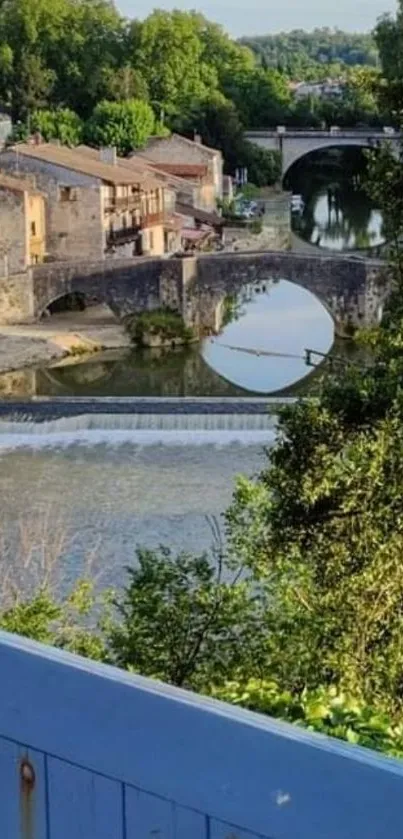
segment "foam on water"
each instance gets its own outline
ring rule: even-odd
[[[139,445],[154,445],[158,443],[168,445],[228,445],[235,442],[245,445],[270,443],[274,438],[276,421],[275,417],[264,414],[116,414],[87,414],[39,422],[31,421],[0,420],[0,450],[7,450],[22,447],[65,447],[79,443],[86,445],[120,445],[128,442]]]
[[[91,431],[65,432],[42,434],[36,434],[12,433],[0,434],[0,451],[5,452],[19,448],[41,449],[48,448],[64,448],[76,445],[93,446],[100,445],[117,446],[129,443],[139,446],[154,446],[159,444],[179,447],[184,446],[201,446],[212,445],[221,447],[230,445],[235,443],[246,446],[261,445],[268,445],[274,441],[275,434],[274,430],[264,431],[183,431],[179,433],[175,431],[155,431],[151,430],[129,431],[107,431],[95,430]]]

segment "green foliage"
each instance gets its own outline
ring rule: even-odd
[[[115,146],[120,154],[124,156],[134,149],[143,147],[154,130],[155,120],[153,111],[149,104],[140,100],[130,100],[123,102],[113,102],[103,101],[95,108],[91,117],[85,125],[85,136],[88,143],[95,146]]]
[[[81,143],[83,127],[81,120],[74,112],[68,109],[58,109],[54,110],[42,110],[33,112],[30,122],[30,128],[32,132],[39,132],[43,139],[47,142],[53,139],[59,139],[63,145],[75,146]]]
[[[255,235],[259,235],[262,232],[263,228],[263,223],[261,219],[257,218],[252,220],[249,224],[249,229],[251,233]]]
[[[137,550],[137,567],[128,569],[129,583],[125,590],[115,601],[118,619],[109,629],[110,658],[119,666],[181,686],[205,689],[211,684],[251,673],[257,673],[264,654],[264,642],[261,629],[261,598],[253,590],[249,581],[241,578],[240,568],[231,572],[218,551],[215,556],[190,556],[184,552],[175,557],[169,550],[162,548],[158,551]]]
[[[297,694],[282,690],[276,682],[255,680],[251,679],[245,684],[234,682],[212,690],[211,695],[221,700],[294,723],[315,731],[347,741],[351,743],[386,753],[394,757],[403,758],[403,723],[396,723],[391,716],[361,701],[339,692],[334,688],[320,687],[313,691],[305,690]]]
[[[293,79],[320,80],[333,76],[338,77],[343,67],[348,67],[368,65],[374,68],[378,63],[377,47],[372,35],[348,33],[327,28],[316,29],[311,32],[296,30],[276,34],[242,38],[240,42],[253,50],[260,60],[263,66],[280,68]]]
[[[239,166],[247,166],[253,181],[262,186],[274,183],[280,174],[278,156],[246,143],[243,138],[244,129],[273,126],[277,124],[320,125],[323,121],[342,125],[358,123],[378,124],[381,117],[375,101],[373,85],[375,77],[372,42],[339,33],[319,32],[321,70],[324,78],[329,75],[330,64],[341,51],[346,57],[345,94],[341,101],[333,102],[312,99],[297,103],[291,97],[288,84],[288,47],[283,49],[284,62],[263,57],[262,49],[253,42],[253,51],[243,44],[233,41],[220,27],[194,12],[156,10],[143,21],[126,22],[108,0],[5,0],[0,5],[0,105],[11,112],[14,124],[21,122],[27,127],[18,129],[20,136],[26,136],[39,121],[46,136],[52,134],[72,144],[79,129],[78,118],[87,122],[86,139],[95,145],[114,144],[123,152],[143,145],[151,133],[175,129],[191,135],[198,129],[206,143],[222,149],[230,174]],[[60,110],[65,114],[75,113],[78,117],[63,120],[54,127],[55,113]],[[300,63],[304,79],[312,75],[310,60]],[[293,47],[304,40],[304,33],[292,33],[290,37]],[[366,50],[370,67],[364,67]]]
[[[65,600],[59,600],[51,590],[46,587],[39,587],[32,597],[22,599],[16,594],[13,602],[0,612],[0,628],[6,631],[28,637],[34,640],[55,646],[101,661],[107,658],[106,645],[101,633],[88,627],[88,619],[93,613],[97,603],[92,584],[88,581],[82,580],[75,585]]]
[[[383,82],[380,89],[380,98],[383,105],[393,112],[395,118],[400,122],[403,109],[403,72],[402,61],[403,39],[403,3],[398,0],[397,7],[397,13],[395,17],[385,16],[379,21],[375,31],[375,39],[379,50],[382,68]]]
[[[188,344],[194,339],[194,333],[190,328],[185,326],[183,319],[179,314],[167,309],[158,309],[152,311],[131,315],[126,318],[125,323],[125,327],[134,343],[138,346],[148,346],[151,338],[157,338],[164,343],[175,343]]]

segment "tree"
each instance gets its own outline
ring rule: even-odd
[[[140,148],[145,145],[155,126],[155,119],[153,111],[148,103],[136,99],[123,102],[113,102],[103,101],[95,108],[91,117],[85,125],[85,136],[88,143],[95,146],[115,146],[120,154],[125,155],[135,148]]]
[[[229,173],[234,174],[237,167],[247,167],[249,175],[249,180],[259,186],[265,186],[275,183],[281,175],[281,162],[279,153],[264,150],[245,140],[243,128],[235,105],[221,94],[217,93],[201,101],[196,103],[186,116],[175,125],[176,129],[192,137],[194,129],[198,131],[207,145],[222,150],[226,169]]]
[[[43,138],[47,142],[53,139],[59,139],[63,145],[74,146],[78,145],[81,141],[82,137],[83,126],[81,121],[77,114],[68,109],[59,109],[55,110],[44,110],[34,111],[32,114],[29,127],[31,132],[38,132]]]
[[[114,603],[118,618],[108,631],[110,653],[113,661],[122,667],[178,685],[207,690],[210,684],[218,684],[238,674],[258,673],[264,662],[265,646],[261,629],[262,602],[259,594],[254,592],[249,581],[242,578],[240,566],[230,571],[219,552],[212,557],[205,555],[195,557],[182,553],[175,557],[167,548],[157,551],[141,550],[137,552],[138,567],[128,568],[129,584]]]
[[[393,112],[395,117],[400,120],[403,107],[403,8],[401,0],[399,0],[397,14],[395,18],[384,16],[378,24],[375,30],[375,40],[379,50],[382,68],[383,83],[380,89],[380,97],[382,105],[388,110]]]
[[[155,11],[142,23],[135,27],[132,40],[133,50],[131,60],[142,74],[148,86],[151,102],[157,110],[163,109],[166,114],[175,114],[188,108],[193,100],[201,98],[211,88],[212,80],[215,87],[217,81],[205,77],[203,72],[202,57],[203,47],[197,32],[192,15],[179,11],[168,12],[162,11]]]
[[[132,99],[148,100],[149,96],[148,86],[141,72],[135,69],[128,64],[126,64],[117,70],[109,69],[105,75],[107,93],[106,98],[120,102]]]

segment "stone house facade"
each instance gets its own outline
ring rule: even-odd
[[[94,152],[94,156],[83,153],[81,149],[72,149],[58,145],[33,142],[8,148],[0,156],[0,167],[9,171],[35,175],[39,187],[46,197],[47,249],[50,256],[57,259],[101,259],[145,254],[160,255],[164,253],[164,191],[157,179],[140,175],[120,166],[115,153],[109,149]]]
[[[23,273],[29,266],[44,261],[46,248],[45,197],[36,188],[35,179],[15,177],[0,171],[0,276],[4,277]]]
[[[168,174],[174,175],[193,183],[194,194],[191,203],[200,208],[209,211],[214,211],[217,206],[217,200],[222,200],[223,194],[223,159],[221,151],[203,145],[198,135],[193,141],[178,134],[173,134],[168,137],[161,137],[151,138],[147,146],[141,155],[152,164]],[[181,200],[187,200],[184,195]]]

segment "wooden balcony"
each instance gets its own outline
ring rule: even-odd
[[[108,212],[119,212],[127,210],[133,211],[134,210],[141,210],[141,202],[138,193],[123,197],[109,197],[105,199],[105,210]]]
[[[135,839],[230,839],[403,839],[403,762],[212,700],[1,632],[0,637],[0,670],[2,677],[0,696],[0,836],[5,839]]]
[[[121,245],[136,241],[140,233],[141,227],[138,225],[119,229],[115,231],[109,231],[107,235],[107,244],[110,248],[115,245]]]
[[[143,210],[141,217],[141,225],[142,229],[157,226],[163,225],[166,218],[166,214],[162,211],[152,213],[144,212]]]

